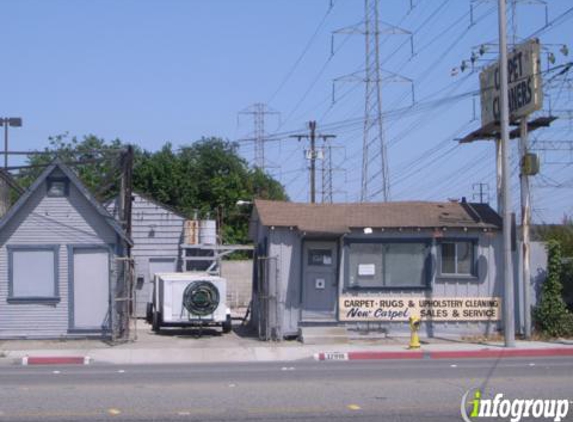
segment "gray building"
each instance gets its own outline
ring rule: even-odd
[[[127,250],[131,242],[117,222],[92,196],[73,172],[60,162],[56,161],[49,165],[31,187],[18,200],[0,221],[0,338],[56,338],[91,335],[117,338],[125,335],[128,327],[127,302]]]
[[[134,244],[132,251],[135,267],[135,313],[137,317],[145,317],[146,305],[149,300],[151,283],[153,279],[153,275],[158,272],[174,272],[182,270],[180,245],[184,243],[184,237],[185,217],[171,208],[140,193],[134,193],[132,197],[132,237]],[[117,207],[115,201],[107,205],[108,210],[115,215]]]
[[[342,326],[352,329],[379,329],[391,334],[404,334],[408,332],[408,320],[411,315],[422,317],[421,334],[429,336],[452,336],[495,333],[501,329],[501,306],[503,287],[501,218],[486,204],[415,202],[339,204],[302,204],[257,200],[252,215],[250,233],[256,249],[253,289],[253,320],[262,339],[279,339],[299,335],[302,328],[317,326]]]

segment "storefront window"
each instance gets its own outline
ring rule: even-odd
[[[457,241],[455,242],[443,242],[441,245],[441,273],[445,275],[474,275],[474,267],[473,263],[474,259],[474,255],[473,251],[474,247],[472,241]]]
[[[429,246],[425,243],[408,242],[382,243],[365,243],[353,242],[348,245],[349,271],[347,282],[348,287],[355,288],[423,288],[427,286],[428,280],[427,262],[429,257]]]

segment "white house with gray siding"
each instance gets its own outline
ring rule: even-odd
[[[73,171],[56,160],[48,167],[0,221],[0,338],[59,338],[90,335],[103,336],[123,335],[122,325],[127,321],[126,306],[121,306],[119,298],[126,296],[125,258],[130,241],[114,218],[93,198]]]
[[[170,272],[181,271],[180,246],[183,242],[185,217],[169,207],[141,193],[134,193],[132,197],[132,237],[134,244],[132,251],[132,256],[135,262],[135,312],[138,317],[145,317],[146,305],[149,299],[154,274],[160,272]],[[107,209],[114,215],[117,208],[116,200],[107,205]]]
[[[470,334],[493,334],[502,329],[503,284],[501,218],[488,205],[451,202],[411,202],[340,204],[306,204],[256,200],[249,233],[256,247],[253,293],[253,321],[262,339],[279,339],[299,335],[301,328],[309,326],[342,326],[351,329],[378,329],[391,335],[408,333],[408,319],[416,314],[422,318],[421,334],[429,336],[456,336]]]

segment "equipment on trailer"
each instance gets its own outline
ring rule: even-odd
[[[206,273],[188,273],[156,273],[154,278],[151,296],[147,306],[146,319],[152,326],[153,331],[159,332],[162,327],[213,326],[221,326],[223,334],[231,331],[232,326],[230,310],[226,305],[226,282],[224,278]]]

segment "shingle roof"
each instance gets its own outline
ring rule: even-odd
[[[378,228],[479,228],[500,229],[502,224],[501,218],[489,205],[483,204],[448,202],[441,203],[435,202],[419,202],[355,203],[320,204],[295,203],[278,201],[256,200],[255,204],[256,214],[263,226],[290,227],[297,227],[300,231],[310,232],[333,233],[346,233],[352,228],[363,228],[367,227]]]

